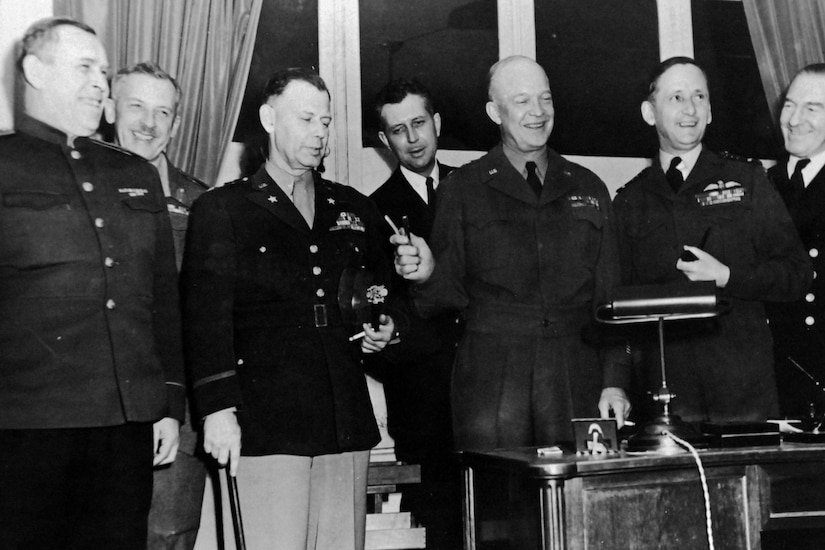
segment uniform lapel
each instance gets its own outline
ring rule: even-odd
[[[502,146],[500,143],[490,154],[482,158],[480,162],[481,176],[490,187],[502,193],[527,204],[535,205],[538,199],[523,177],[512,165],[503,152]]]
[[[250,180],[250,190],[246,197],[249,201],[263,208],[294,229],[302,229],[308,232],[310,230],[302,216],[285,192],[276,184],[262,166],[259,170]],[[317,202],[317,190],[316,192],[316,204]]]

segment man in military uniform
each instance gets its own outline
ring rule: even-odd
[[[441,187],[431,241],[432,253],[423,239],[393,236],[391,240],[397,245],[396,271],[414,282],[414,302],[424,316],[447,310],[465,310],[467,326],[459,348],[453,376],[452,399],[456,445],[461,450],[548,444],[573,440],[571,417],[592,416],[597,409],[605,416],[612,407],[620,425],[630,408],[624,393],[628,362],[624,347],[599,350],[584,343],[580,332],[620,275],[609,194],[603,182],[589,170],[567,161],[545,145],[553,127],[554,109],[548,78],[541,66],[529,58],[516,56],[503,59],[490,68],[487,114],[500,128],[502,143],[480,159],[456,170]]]
[[[183,172],[170,163],[165,153],[167,146],[176,133],[181,120],[179,109],[181,90],[176,80],[153,62],[143,62],[120,70],[112,80],[112,98],[105,110],[107,120],[114,125],[117,144],[145,158],[156,168],[160,177],[172,228],[177,266],[181,266],[190,206],[193,201],[207,189],[203,183]],[[186,422],[181,426],[180,443],[176,460],[172,464],[155,470],[152,503],[149,518],[149,548],[158,550],[166,548],[181,550],[193,548],[197,536],[206,477],[206,465],[194,454],[198,436],[192,428],[187,409]]]
[[[458,548],[461,543],[461,513],[460,470],[453,452],[450,405],[450,377],[461,327],[455,311],[447,311],[431,319],[423,319],[413,313],[411,304],[405,304],[411,322],[400,343],[391,347],[388,353],[376,356],[380,364],[377,374],[383,384],[387,403],[389,431],[395,443],[396,457],[403,462],[421,465],[422,483],[404,489],[402,507],[413,512],[416,519],[427,528],[427,548]],[[408,218],[411,231],[425,239],[429,239],[440,181],[454,169],[436,161],[441,122],[440,114],[436,112],[429,91],[419,82],[400,79],[388,83],[377,95],[375,106],[380,122],[379,138],[393,153],[399,164],[390,177],[371,196],[381,212],[400,225],[403,216]],[[408,296],[410,283],[396,274],[392,280],[395,295]],[[388,254],[394,253],[388,239],[392,229],[385,223]]]
[[[780,413],[784,416],[797,417],[810,415],[812,403],[817,414],[825,413],[825,401],[820,384],[825,384],[825,279],[825,201],[825,77],[825,64],[813,64],[802,69],[790,83],[780,115],[780,125],[788,155],[767,172],[781,196],[818,275],[803,298],[792,302],[769,304],[768,313],[774,341]]]
[[[97,130],[108,93],[106,52],[92,29],[71,19],[53,18],[33,23],[22,40],[18,64],[25,82],[25,115],[18,121],[17,132],[0,138],[0,289],[0,346],[4,351],[0,377],[0,530],[3,546],[14,548],[92,548],[145,549],[153,466],[173,461],[178,447],[178,424],[183,419],[184,395],[177,280],[170,226],[157,173],[145,159],[88,138]]]
[[[362,353],[382,350],[394,332],[393,320],[383,314],[375,330],[368,324],[350,326],[350,297],[339,301],[339,281],[373,276],[376,287],[389,281],[391,265],[384,253],[380,215],[374,203],[350,187],[323,180],[316,170],[326,154],[331,119],[329,94],[323,80],[309,69],[286,69],[270,77],[258,115],[269,138],[269,158],[255,175],[203,194],[193,206],[182,275],[185,341],[197,409],[204,418],[204,448],[222,464],[230,463],[230,473],[237,477],[249,548],[363,549],[366,511],[366,485],[369,451],[380,439],[361,364]],[[348,338],[363,328],[365,335],[353,343]]]
[[[811,267],[785,208],[759,163],[722,157],[702,147],[702,138],[712,117],[706,75],[694,60],[682,56],[661,62],[650,81],[650,94],[640,107],[645,122],[657,130],[660,151],[652,166],[644,170],[619,193],[614,204],[619,231],[623,275],[627,284],[686,283],[690,281],[714,281],[720,295],[732,304],[732,311],[713,322],[692,323],[667,329],[665,345],[668,384],[676,395],[670,410],[690,422],[763,421],[777,414],[777,394],[773,368],[773,348],[762,302],[800,299],[811,279]],[[648,369],[650,390],[660,385],[658,340],[642,346],[643,362]],[[686,250],[693,255],[680,257]]]

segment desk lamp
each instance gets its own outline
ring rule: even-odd
[[[621,325],[657,322],[661,373],[661,386],[651,398],[662,406],[662,412],[652,420],[641,426],[637,433],[628,439],[628,452],[653,452],[661,454],[676,454],[685,451],[664,433],[668,432],[697,446],[703,446],[704,439],[677,415],[670,412],[670,403],[677,396],[668,388],[665,363],[664,332],[665,321],[713,318],[729,311],[731,307],[717,298],[715,284],[711,280],[673,285],[650,285],[619,287],[614,290],[612,300],[598,307],[596,313],[597,322],[611,325]]]

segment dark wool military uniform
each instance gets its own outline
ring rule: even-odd
[[[373,203],[352,188],[329,182],[314,174],[315,196],[315,224],[311,230],[287,196],[262,167],[256,175],[204,194],[193,204],[182,277],[184,297],[185,345],[191,370],[196,408],[202,416],[236,405],[243,436],[242,453],[247,456],[282,454],[311,456],[369,449],[380,440],[360,360],[360,344],[347,338],[362,328],[344,324],[338,300],[339,281],[344,269],[362,264],[380,281],[387,281],[391,264],[385,256],[379,224],[384,223]]]
[[[146,547],[146,521],[152,490],[152,423],[168,415],[183,421],[184,401],[183,368],[177,282],[170,225],[157,172],[148,162],[116,147],[81,137],[68,144],[66,134],[24,115],[16,133],[0,137],[0,445],[0,530],[3,546],[48,548],[79,547],[141,549]]]
[[[110,426],[128,421],[151,422],[170,415],[182,420],[184,395],[177,285],[171,233],[156,171],[147,162],[110,145],[79,137],[70,148],[64,134],[33,119],[23,118],[16,133],[0,138],[0,344],[4,354],[0,371],[0,429]]]
[[[814,402],[818,413],[825,412],[825,397],[820,387],[791,362],[796,362],[821,384],[825,384],[825,171],[821,170],[800,194],[793,192],[787,174],[787,159],[769,170],[768,174],[783,199],[804,246],[812,262],[814,271],[817,275],[802,299],[791,302],[768,304],[768,315],[774,340],[780,413],[789,416],[800,416],[809,414],[809,404]]]
[[[429,281],[416,287],[415,303],[425,316],[445,309],[466,310],[467,325],[459,349],[453,376],[452,399],[456,445],[460,449],[552,444],[559,440],[572,441],[571,417],[598,415],[597,405],[602,387],[626,385],[625,353],[605,359],[603,371],[596,349],[583,343],[581,329],[591,318],[593,309],[619,278],[618,263],[609,193],[603,183],[591,172],[551,151],[541,199],[537,198],[521,174],[512,166],[499,145],[485,156],[453,172],[440,189],[431,243],[437,266]]]
[[[614,204],[619,230],[623,274],[627,284],[649,284],[687,282],[687,278],[675,266],[685,244],[697,246],[709,229],[704,250],[730,268],[730,279],[720,295],[732,304],[732,311],[711,322],[675,323],[665,327],[665,344],[668,385],[677,396],[670,409],[687,421],[762,421],[777,414],[777,395],[773,367],[772,338],[766,322],[763,301],[793,300],[802,296],[811,279],[811,267],[788,214],[760,164],[727,158],[703,149],[695,165],[677,194],[672,191],[658,163],[644,170],[617,195]],[[648,389],[655,390],[661,383],[657,341],[649,341],[642,351],[649,375]]]

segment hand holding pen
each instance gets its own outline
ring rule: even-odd
[[[418,283],[422,283],[429,279],[435,266],[431,250],[424,239],[413,234],[409,228],[409,222],[406,216],[402,217],[402,230],[398,228],[389,217],[384,216],[388,223],[393,229],[394,233],[390,238],[390,242],[396,247],[394,263],[397,274],[406,279]]]

